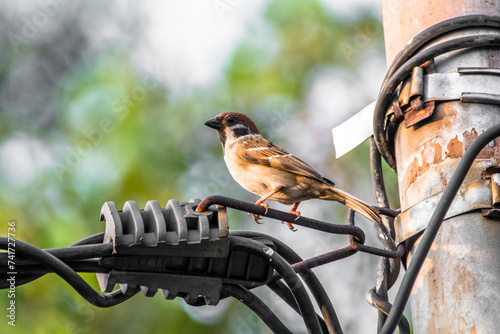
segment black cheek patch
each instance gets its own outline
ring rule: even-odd
[[[244,127],[239,127],[234,129],[233,129],[235,137],[240,137],[245,136],[250,134],[249,129],[250,128]]]

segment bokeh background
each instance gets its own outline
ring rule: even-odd
[[[105,228],[98,216],[104,201],[114,201],[120,209],[126,200],[136,200],[141,208],[152,198],[164,204],[172,197],[184,201],[216,193],[253,202],[258,198],[240,188],[231,178],[224,164],[220,144],[215,132],[202,123],[222,111],[244,112],[255,120],[264,136],[302,158],[342,188],[371,203],[375,202],[369,173],[369,147],[367,143],[336,161],[330,130],[374,100],[386,71],[379,0],[341,1],[329,0],[97,1],[0,1],[0,235],[6,236],[9,221],[16,221],[16,237],[44,248],[63,247]],[[98,309],[88,304],[59,277],[48,275],[16,290],[16,327],[7,326],[6,310],[9,301],[5,290],[0,292],[0,328],[15,333],[269,333],[259,319],[235,300],[225,300],[215,307],[192,308],[181,300],[165,301],[159,292],[153,299],[140,295],[111,309]],[[364,253],[315,269],[331,298],[346,333],[375,333],[377,312],[364,301],[364,293],[375,285],[378,258]],[[230,229],[254,229],[280,238],[306,258],[347,245],[347,237],[327,235],[301,228],[294,234],[277,221],[265,219],[263,225],[254,224],[250,215],[229,211]],[[335,203],[309,200],[299,207],[304,215],[342,224],[346,218],[346,209]],[[294,332],[305,332],[301,320],[264,287],[256,291]],[[387,170],[386,179],[393,206],[398,207],[395,175]],[[367,232],[368,243],[379,246],[369,223],[359,218],[359,225]],[[81,274],[97,290],[95,275]],[[290,210],[280,204],[270,203],[273,208]]]

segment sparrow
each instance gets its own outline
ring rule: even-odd
[[[294,205],[290,211],[299,218],[301,213],[297,210],[300,202],[311,199],[319,199],[339,202],[352,209],[371,221],[380,221],[378,211],[374,208],[335,186],[333,182],[323,177],[315,170],[305,162],[263,137],[252,120],[244,114],[233,112],[228,112],[217,115],[203,124],[216,130],[223,148],[224,159],[228,169],[235,181],[248,191],[261,197],[255,204],[265,207],[267,214],[268,204],[263,202],[269,199],[288,205]],[[292,223],[285,222],[291,230],[295,230]],[[260,216],[253,214],[255,221],[259,223]]]

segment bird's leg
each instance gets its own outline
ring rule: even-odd
[[[301,217],[301,213],[298,211],[297,210],[298,207],[301,202],[296,202],[292,208],[289,213],[296,215],[298,217],[294,220],[296,220]]]
[[[279,191],[280,190],[275,190],[260,198],[255,204],[264,207],[266,210],[264,214],[267,214],[269,206],[267,203],[262,203],[266,200],[273,195]],[[253,214],[252,212],[252,216],[253,216],[256,223],[261,224],[259,221],[260,220],[260,216],[257,214]]]
[[[293,206],[289,213],[293,214],[297,216],[298,217],[294,219],[297,220],[299,217],[300,219],[301,214],[297,209],[300,203],[301,202],[295,202]],[[296,230],[291,222],[286,222],[287,226],[293,231],[297,231]],[[282,223],[285,223],[283,220]]]

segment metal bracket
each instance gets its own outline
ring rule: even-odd
[[[482,173],[481,177],[485,179],[490,179],[492,207],[482,210],[483,216],[490,218],[500,218],[500,167],[490,167]]]
[[[487,94],[497,98],[497,100],[492,100],[493,104],[500,104],[500,95],[498,95],[498,88],[500,85],[500,69],[487,67],[461,67],[454,73],[433,73],[426,76],[424,84],[424,101],[447,101],[458,100],[465,102],[463,99],[472,99],[475,95],[479,96]]]
[[[411,77],[402,84],[400,93],[396,101],[394,101],[387,114],[394,114],[397,118],[402,119],[404,118],[405,124],[407,128],[416,124],[421,121],[430,117],[434,110],[436,104],[432,101],[428,101],[424,99],[425,87],[425,78],[428,77],[424,75],[425,70],[424,67],[415,67],[413,69]]]
[[[458,68],[456,73],[429,73],[424,75],[424,67],[415,67],[410,78],[405,81],[402,85],[400,94],[389,110],[387,114],[393,114],[398,118],[404,118],[406,128],[412,126],[428,118],[432,115],[435,105],[435,101],[450,101],[457,100],[466,103],[477,103],[500,104],[500,95],[497,94],[500,83],[500,68],[466,67]]]

